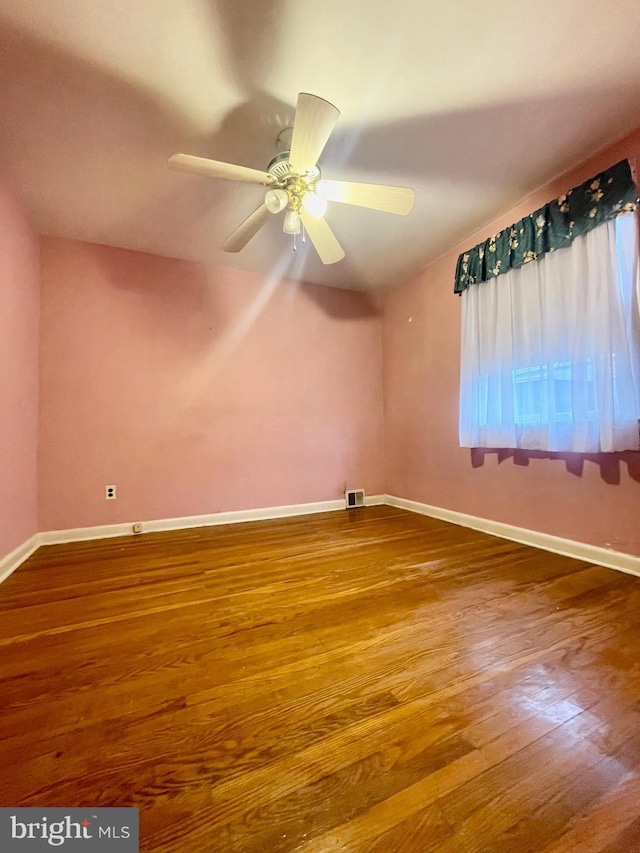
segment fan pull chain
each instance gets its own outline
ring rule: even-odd
[[[293,233],[293,251],[297,253],[296,237],[295,233],[294,235]]]

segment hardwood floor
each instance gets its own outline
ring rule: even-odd
[[[253,853],[272,851],[406,853],[640,852],[640,579],[387,507],[42,548],[0,587],[0,805],[138,805],[142,850]]]

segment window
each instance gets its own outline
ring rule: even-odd
[[[534,261],[466,289],[462,295],[462,356],[460,410],[460,445],[472,447],[502,447],[558,451],[592,452],[637,449],[640,445],[640,314],[638,306],[638,221],[635,214],[626,214],[606,222],[576,238],[570,246],[551,252]]]

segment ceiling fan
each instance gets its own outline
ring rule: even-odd
[[[168,162],[169,169],[214,177],[262,184],[268,188],[263,203],[227,237],[221,247],[228,252],[239,252],[272,216],[286,210],[283,225],[283,232],[296,235],[304,228],[324,265],[331,264],[343,259],[345,252],[324,217],[329,200],[402,215],[408,214],[413,207],[414,193],[411,188],[340,181],[323,180],[317,162],[338,119],[340,111],[328,101],[309,93],[299,93],[290,144],[271,160],[265,171],[180,153],[172,156]],[[284,131],[278,138],[282,143]]]

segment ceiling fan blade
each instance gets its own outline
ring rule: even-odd
[[[167,166],[173,170],[231,180],[244,181],[269,185],[275,182],[275,178],[266,172],[259,171],[251,168],[181,153],[172,156],[168,161]]]
[[[221,245],[225,252],[234,253],[239,252],[266,223],[272,215],[264,203],[263,203],[228,236]]]
[[[317,96],[305,93],[300,93],[297,100],[290,154],[290,163],[294,172],[301,174],[309,171],[315,166],[338,119],[340,112],[337,108],[327,101]]]
[[[315,218],[303,209],[300,213],[300,217],[309,237],[315,248],[323,264],[332,264],[340,260],[345,257],[345,253],[330,227],[324,218]]]
[[[407,215],[413,207],[415,196],[414,192],[411,188],[371,184],[324,180],[318,183],[317,190],[328,200],[364,207],[401,215]]]

